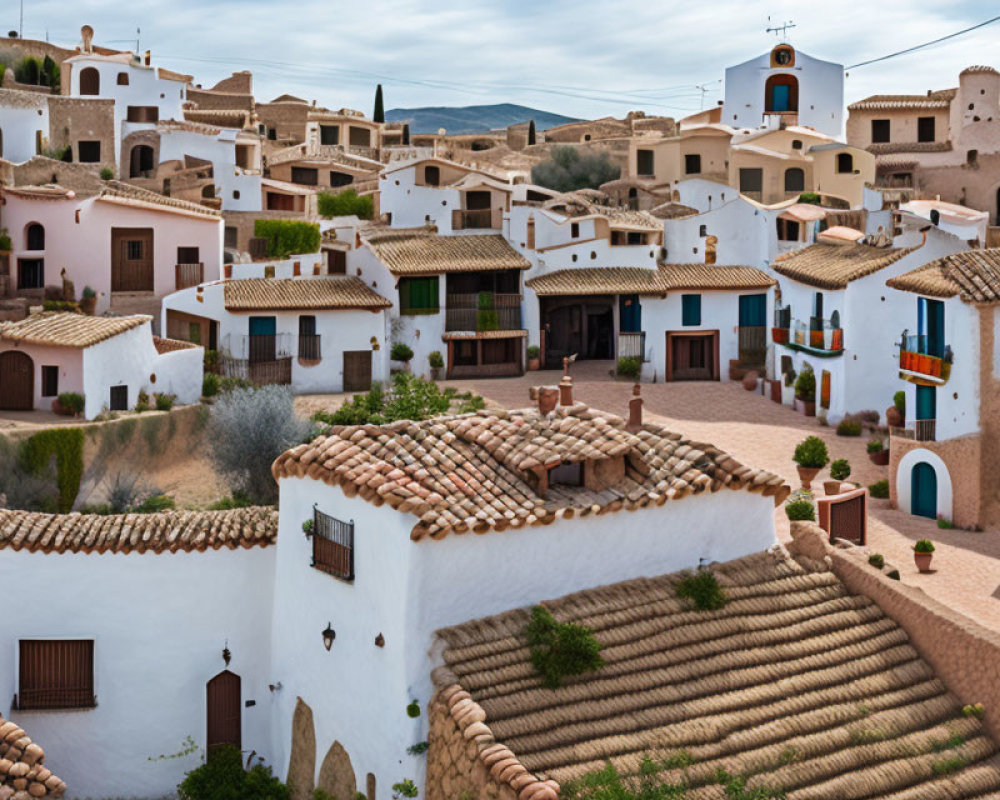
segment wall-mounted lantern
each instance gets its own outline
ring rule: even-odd
[[[323,643],[326,650],[329,652],[331,648],[336,635],[335,631],[331,628],[331,623],[328,622],[328,624],[322,633]]]
[[[231,661],[231,652],[228,647],[228,640],[226,640],[222,653],[222,657],[226,666],[228,667]]]

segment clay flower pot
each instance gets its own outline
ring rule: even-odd
[[[887,427],[902,427],[904,422],[903,416],[898,409],[893,405],[886,409],[885,415]]]
[[[802,489],[807,490],[811,489],[811,482],[816,476],[820,472],[820,468],[816,467],[809,467],[797,466],[798,474],[802,485]]]
[[[789,331],[785,328],[772,328],[772,339],[774,343],[781,344],[786,344],[789,340]]]
[[[841,481],[835,480],[827,480],[823,482],[824,491],[826,495],[836,495],[840,493],[841,489]]]
[[[529,358],[527,361],[527,367],[529,371],[536,371],[540,369],[540,358]]]
[[[925,573],[930,571],[930,566],[933,555],[933,553],[928,553],[914,552],[914,561],[920,573]]]
[[[890,456],[888,448],[883,448],[882,450],[872,453],[868,453],[869,458],[872,463],[878,466],[886,466],[889,464]]]
[[[816,417],[816,405],[815,400],[805,400],[801,398],[798,398],[802,412],[807,417]]]

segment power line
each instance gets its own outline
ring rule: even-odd
[[[1000,16],[996,16],[983,22],[934,40],[876,58],[865,61],[850,66],[845,69],[850,70],[891,59],[903,55],[911,53],[956,37],[991,24],[1000,21]]]

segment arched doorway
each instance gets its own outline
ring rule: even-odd
[[[794,75],[778,74],[768,78],[765,84],[765,113],[794,113],[798,111],[798,81]]]
[[[153,148],[148,145],[141,144],[132,148],[130,156],[130,178],[150,177],[154,169],[154,155]]]
[[[25,353],[18,351],[7,351],[0,354],[0,410],[33,410],[34,370],[33,360]]]
[[[911,473],[911,514],[926,517],[932,519],[937,519],[937,475],[933,466],[925,462],[915,464]]]
[[[45,231],[44,226],[38,223],[29,223],[26,228],[26,249],[30,251],[41,251],[45,249]]]
[[[227,669],[210,679],[206,685],[207,728],[206,737],[206,749],[209,753],[215,748],[224,745],[231,745],[241,749],[241,678]]]
[[[98,70],[93,67],[87,67],[80,72],[79,87],[79,91],[81,95],[99,95],[100,91],[100,76]]]

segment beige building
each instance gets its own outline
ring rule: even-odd
[[[1000,74],[991,66],[973,66],[961,71],[957,88],[929,92],[925,95],[875,95],[848,105],[847,137],[850,144],[865,149],[876,157],[876,181],[878,186],[912,190],[909,195],[917,197],[939,197],[943,200],[990,212],[996,222],[1000,224]]]

